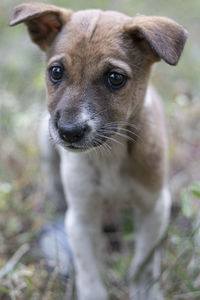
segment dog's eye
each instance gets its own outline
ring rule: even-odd
[[[109,88],[116,89],[122,88],[125,84],[127,80],[127,76],[124,75],[120,73],[116,72],[112,72],[114,71],[110,72],[109,72],[106,77],[106,84]]]
[[[53,83],[57,83],[61,81],[61,78],[62,80],[64,70],[62,66],[54,66],[50,67],[49,71],[49,75],[50,79]]]

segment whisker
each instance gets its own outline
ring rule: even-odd
[[[108,154],[112,153],[112,149],[111,146],[109,146],[105,141],[102,145],[104,146],[107,151]]]
[[[117,126],[122,125],[126,125],[136,129],[137,130],[138,130],[138,126],[134,124],[127,121],[117,121],[113,122],[110,122],[105,124],[104,126],[116,125]]]
[[[107,128],[106,126],[103,128],[107,129],[111,130],[109,129],[114,130],[119,130],[132,134],[137,137],[140,138],[140,136],[136,133],[126,128],[118,127],[110,126]]]
[[[100,140],[99,142],[98,139],[95,138],[92,142],[91,144],[93,148],[95,151],[96,155],[98,155],[99,151],[101,155],[101,152],[99,148],[99,147],[101,144]]]
[[[94,139],[91,143],[91,146],[93,150],[94,150],[96,155],[98,155],[98,152],[99,148],[98,150],[99,143],[95,140]]]
[[[109,150],[111,150],[111,146],[109,145],[105,142],[101,145],[105,145]],[[99,139],[99,140],[101,143],[102,141]],[[96,140],[98,141],[98,139]]]
[[[106,133],[108,133],[120,136],[126,138],[128,140],[133,141],[131,142],[136,142],[136,140],[135,140],[129,136],[119,132],[115,131],[108,131],[104,130],[101,132]]]
[[[101,152],[102,156],[104,152],[106,155],[107,148],[104,148],[102,143],[101,142],[101,141],[96,140],[98,144],[96,145],[98,145],[98,149],[103,152]]]
[[[106,155],[107,154],[109,153],[108,148],[105,147],[105,144],[101,144],[100,148],[101,146],[105,151]]]
[[[102,146],[106,149],[107,153],[111,153],[111,148],[112,150],[111,146],[106,143],[107,142],[101,143],[103,142],[99,139],[96,140],[99,141]]]
[[[126,146],[125,145],[114,138],[112,137],[107,136],[100,134],[95,134],[98,136],[102,138],[105,138],[119,144],[122,146]]]
[[[100,150],[101,152],[102,148],[101,145],[102,147],[101,140],[99,139],[96,138],[96,136],[92,143],[94,147],[95,145],[97,148],[96,147],[97,151]]]
[[[103,146],[104,144],[106,148],[107,146],[107,148],[111,153],[112,147],[105,142],[104,142]]]

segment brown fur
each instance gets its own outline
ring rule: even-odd
[[[165,125],[163,113],[162,108],[158,100],[158,96],[154,93],[154,98],[152,97],[153,103],[154,101],[153,108],[154,106],[153,112],[148,110],[148,108],[142,110],[140,118],[141,125],[140,130],[140,139],[134,148],[132,152],[132,162],[131,167],[133,175],[140,182],[149,189],[155,191],[162,187],[165,182],[166,184],[167,172],[167,145]]]
[[[14,26],[24,21],[27,26],[33,42],[37,43],[42,50],[46,50],[47,47],[51,44],[55,37],[60,31],[63,25],[67,23],[70,18],[72,11],[70,10],[59,8],[55,6],[42,3],[26,3],[16,6],[11,19],[10,26]]]

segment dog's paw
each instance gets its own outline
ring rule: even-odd
[[[67,235],[65,231],[64,223],[62,220],[53,223],[49,223],[43,226],[39,234],[38,238],[38,242],[41,255],[46,261],[47,265],[50,269],[57,269],[58,273],[66,277],[71,277],[73,273],[73,258],[71,250],[68,242]]]

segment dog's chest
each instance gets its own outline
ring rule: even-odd
[[[96,163],[97,169],[98,170],[97,175],[97,182],[99,185],[99,192],[102,196],[106,198],[110,198],[128,200],[130,199],[133,193],[133,189],[134,181],[129,171],[126,167],[125,162],[123,159],[111,159],[108,161],[103,161]]]
[[[133,162],[130,157],[126,156],[119,157],[114,159],[114,157],[107,162],[106,161],[96,162],[97,170],[97,181],[96,179],[98,193],[103,199],[120,203],[126,206],[131,204],[136,208],[143,209],[147,209],[152,206],[158,193],[151,191],[147,188],[135,178],[134,166]]]
[[[80,195],[80,198],[94,197],[98,196],[103,199],[108,200],[117,201],[125,203],[134,203],[138,202],[142,205],[146,205],[146,200],[150,205],[151,199],[150,201],[151,196],[146,188],[139,182],[135,178],[132,171],[133,169],[131,158],[127,157],[127,152],[122,149],[112,155],[102,156],[104,155],[94,155],[94,153],[82,154],[72,153],[68,153],[64,150],[61,151],[62,165],[62,174],[65,182],[62,182],[66,185],[69,192],[76,191],[76,195]]]

